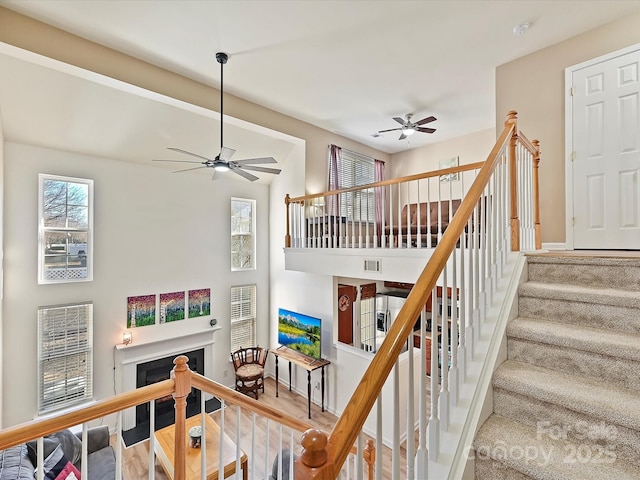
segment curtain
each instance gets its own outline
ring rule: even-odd
[[[384,187],[375,187],[375,211],[376,233],[378,246],[381,246],[382,230],[385,197],[384,192]],[[384,169],[385,171],[385,162],[375,159],[374,164],[375,182],[379,182],[385,180]]]
[[[339,164],[341,163],[342,149],[335,145],[329,145],[329,157],[328,162],[329,166],[328,185],[328,191],[340,189],[339,180]],[[337,194],[326,198],[327,202],[326,209],[328,215],[338,216],[340,211],[339,198]]]

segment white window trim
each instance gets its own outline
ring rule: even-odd
[[[248,271],[257,269],[256,246],[257,245],[256,240],[257,236],[256,227],[256,213],[257,203],[255,199],[251,199],[235,197],[231,197],[231,201],[246,202],[251,204],[251,257],[252,259],[251,266],[247,267],[233,267],[233,252],[230,248],[231,264],[231,271]],[[231,234],[230,232],[231,243],[233,243],[233,239],[234,233],[231,225]],[[234,220],[231,218],[230,223]]]
[[[93,201],[94,181],[91,179],[87,179],[46,174],[39,174],[38,207],[38,284],[53,284],[83,282],[93,281],[93,220],[94,214]],[[43,206],[44,184],[44,180],[56,180],[68,182],[88,184],[88,212],[87,247],[86,262],[87,274],[86,278],[80,278],[46,279],[44,264],[45,259],[44,252],[45,232],[52,230],[74,230],[57,227],[45,227]]]

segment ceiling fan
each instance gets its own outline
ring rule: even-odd
[[[270,164],[277,163],[273,157],[264,157],[238,160],[234,161],[230,160],[236,150],[224,146],[223,127],[223,66],[228,62],[228,54],[219,51],[216,55],[216,59],[221,66],[220,107],[220,152],[214,159],[175,147],[166,147],[170,150],[201,159],[204,161],[186,160],[163,160],[155,159],[152,161],[184,163],[192,163],[201,164],[202,166],[184,169],[173,172],[176,173],[205,168],[214,168],[214,177],[216,171],[231,171],[241,176],[250,181],[255,181],[260,178],[244,170],[248,170],[278,175],[282,170],[267,167],[255,166],[261,164]]]
[[[423,127],[421,126],[432,122],[436,120],[436,117],[430,116],[416,122],[411,121],[413,114],[406,114],[406,120],[399,117],[393,117],[393,119],[401,125],[401,127],[379,131],[378,133],[383,133],[392,131],[401,130],[402,132],[398,140],[402,140],[416,132],[428,133],[431,134],[437,130],[433,128]]]

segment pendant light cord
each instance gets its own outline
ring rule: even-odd
[[[220,96],[220,152],[221,154],[224,147],[223,142],[223,128],[224,96],[224,82],[223,77],[224,65],[228,59],[228,55],[223,52],[217,52],[216,55],[216,60],[220,63],[221,67],[221,73]],[[218,158],[219,158],[219,153]]]

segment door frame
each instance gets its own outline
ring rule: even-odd
[[[640,50],[640,43],[611,52],[566,68],[565,69],[565,137],[564,142],[565,164],[565,227],[566,231],[565,236],[565,248],[568,250],[574,250],[574,237],[573,222],[574,214],[573,207],[574,203],[573,180],[573,162],[572,158],[573,148],[573,105],[571,91],[573,75],[576,71],[601,63],[606,62],[614,58],[638,51]]]

